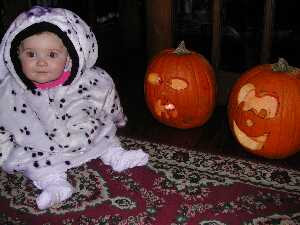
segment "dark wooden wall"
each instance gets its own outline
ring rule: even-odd
[[[78,14],[91,26],[97,37],[100,49],[99,64],[113,74],[124,72],[131,73],[133,67],[141,67],[138,71],[131,75],[131,80],[138,80],[142,82],[144,71],[148,61],[157,53],[164,48],[176,47],[180,38],[187,38],[186,44],[188,48],[192,48],[207,57],[216,71],[218,90],[217,104],[225,104],[230,90],[233,84],[243,71],[259,63],[272,63],[279,57],[288,57],[292,66],[300,66],[300,44],[300,27],[293,21],[298,21],[294,11],[285,17],[284,11],[291,12],[296,9],[291,3],[287,4],[282,0],[243,0],[239,1],[229,0],[195,0],[191,1],[179,0],[108,0],[104,1],[90,0],[81,1],[65,0],[0,0],[1,14],[0,30],[2,35],[12,20],[21,12],[30,8],[32,4],[41,3],[51,6],[68,8]],[[207,3],[208,18],[199,18],[205,22],[205,29],[198,32],[206,38],[193,37],[193,43],[188,41],[188,37],[178,35],[178,24],[182,16],[191,16],[177,13],[177,8],[187,2],[197,5]],[[232,39],[228,41],[227,33],[229,29],[236,30],[237,22],[241,22],[241,32],[247,32],[254,36],[256,43],[256,50],[249,53],[245,49],[252,50],[253,44],[245,47],[244,43],[247,38],[239,34],[239,39]],[[255,29],[246,31],[248,21],[241,16],[247,13],[259,19],[260,23],[254,25]],[[115,18],[107,21],[101,21],[112,12],[116,13]],[[227,24],[228,16],[235,14],[237,14],[232,21]],[[243,45],[241,49],[243,56],[239,55],[239,45]],[[129,80],[121,81],[126,82],[130,85]],[[285,38],[281,43],[280,37]],[[187,23],[183,27],[191,26]],[[291,38],[285,34],[292,34]],[[286,4],[289,8],[283,8]],[[118,75],[114,77],[119,80]]]

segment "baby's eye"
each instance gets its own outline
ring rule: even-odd
[[[50,52],[49,55],[50,58],[57,58],[58,57],[58,53],[56,52]]]
[[[32,58],[36,56],[36,53],[32,51],[26,51],[25,54],[27,57]]]

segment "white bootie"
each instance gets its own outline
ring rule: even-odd
[[[33,180],[34,185],[38,188],[42,190],[42,193],[37,197],[36,201],[38,208],[42,210],[50,207],[67,199],[72,195],[74,190],[73,189],[72,185],[67,181],[67,175],[64,173],[52,173],[54,174],[49,174],[38,179]]]
[[[66,181],[59,184],[56,184],[50,185],[44,189],[43,190],[41,194],[37,197],[36,201],[38,208],[42,210],[50,207],[67,199],[73,194],[73,188],[70,183],[69,183]]]
[[[111,148],[104,154],[100,157],[104,164],[106,165],[110,165],[114,171],[120,172],[126,169],[131,168],[138,166],[142,166],[147,164],[149,159],[149,155],[141,150],[124,150],[123,148],[119,147],[114,147],[116,148]]]

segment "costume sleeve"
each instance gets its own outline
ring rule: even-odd
[[[106,98],[105,104],[103,108],[103,109],[106,113],[116,125],[116,126],[121,127],[126,125],[127,119],[123,111],[123,109],[120,102],[120,97],[119,99],[118,93],[114,85],[113,85],[109,91]]]
[[[106,114],[101,111],[99,111],[97,107],[90,105],[88,106],[85,104],[78,103],[71,107],[72,109],[68,111],[68,114],[71,115],[66,124],[66,130],[62,133],[56,137],[59,142],[65,141],[63,145],[67,145],[74,148],[84,148],[90,145],[94,145],[95,144],[102,139],[108,138],[115,135],[116,131],[116,127],[114,123],[108,118]],[[62,137],[64,139],[58,140],[58,139]],[[61,129],[58,131],[62,131]]]
[[[9,132],[4,129],[4,127],[0,127],[0,166],[2,166],[2,165],[8,157],[9,154],[14,147],[15,143],[14,145],[13,137]]]

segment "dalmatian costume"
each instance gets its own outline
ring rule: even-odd
[[[23,172],[42,191],[37,200],[37,206],[41,209],[45,209],[70,197],[73,193],[73,189],[66,179],[66,171],[71,168],[76,167],[93,159],[100,158],[106,165],[110,165],[112,169],[119,172],[132,167],[145,165],[148,161],[148,155],[141,150],[124,150],[116,135],[117,127],[125,125],[126,121],[114,84],[110,76],[103,70],[94,66],[98,55],[98,48],[96,39],[91,30],[81,18],[72,12],[65,9],[55,8],[46,8],[37,6],[19,15],[11,25],[2,40],[0,48],[0,155],[0,166],[8,173],[19,171]],[[18,58],[18,47],[21,41],[33,34],[49,30],[59,36],[68,50],[72,63],[70,75],[64,83],[48,89],[38,89],[33,82],[27,79],[23,73]]]

